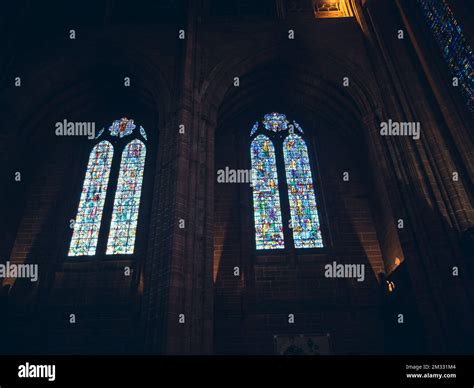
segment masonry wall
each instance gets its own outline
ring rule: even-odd
[[[215,299],[215,349],[218,354],[274,354],[274,335],[294,334],[331,335],[331,343],[336,354],[361,354],[380,353],[383,348],[383,331],[380,290],[377,277],[384,270],[379,243],[374,225],[369,193],[370,189],[363,165],[363,157],[339,134],[319,124],[316,128],[304,128],[311,156],[318,164],[313,172],[316,189],[323,200],[320,211],[323,232],[327,246],[323,252],[307,252],[286,247],[284,254],[278,251],[263,253],[255,250],[252,239],[254,231],[251,187],[244,183],[216,183],[215,206],[215,253],[214,257]],[[249,127],[234,131],[224,127],[217,133],[216,148],[216,171],[227,167],[232,169],[249,168]],[[367,277],[363,283],[353,279],[329,279],[324,276],[324,265],[334,262],[345,264],[365,264]],[[288,323],[288,314],[295,314],[295,324]],[[348,171],[350,179],[347,183],[342,179],[344,171]],[[241,268],[241,276],[234,276],[234,266]]]

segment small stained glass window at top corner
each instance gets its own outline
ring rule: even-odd
[[[273,144],[269,138],[263,135],[257,135],[251,144],[251,163],[253,174],[253,196],[256,246],[256,250],[271,249],[284,249],[284,244],[283,227],[281,213],[280,201],[278,187],[278,178],[276,165],[275,150]]]
[[[288,186],[288,194],[290,209],[291,223],[295,248],[320,248],[324,246],[320,227],[320,224],[309,159],[308,152],[305,141],[298,134],[289,134],[286,138],[283,145],[284,161]]]
[[[134,250],[142,185],[146,152],[146,145],[137,138],[128,144],[123,151],[114,203],[110,230],[108,238],[106,255],[120,254],[132,254]]]
[[[108,183],[113,154],[113,148],[112,144],[106,141],[102,141],[93,148],[90,154],[75,222],[68,256],[91,256],[95,255],[105,199]]]
[[[447,1],[445,0],[418,0],[425,18],[446,63],[452,75],[456,77],[460,91],[464,94],[468,108],[474,115],[474,52],[463,34],[461,26],[456,19]]]
[[[109,128],[110,134],[113,136],[117,136],[121,138],[131,134],[136,127],[135,123],[134,125],[134,120],[125,118],[121,118],[123,119],[113,121],[112,125]]]

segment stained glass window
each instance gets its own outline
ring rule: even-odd
[[[264,116],[264,120],[262,122],[265,128],[266,129],[271,131],[276,132],[284,131],[288,129],[288,120],[287,120],[285,115],[283,114],[278,113],[274,112],[275,113],[269,113]]]
[[[307,146],[302,137],[304,133],[300,125],[295,120],[291,125],[284,114],[274,112],[265,115],[259,127],[259,121],[252,127],[251,134],[254,138],[251,144],[251,156],[253,191],[254,214],[256,233],[256,249],[269,249],[284,248],[284,242],[283,219],[287,217],[292,233],[295,248],[320,248],[324,247],[321,230],[317,204]],[[288,209],[281,209],[278,186],[278,170],[285,171],[288,190]],[[284,164],[278,168],[279,160]],[[278,144],[276,152],[273,144]],[[277,155],[282,155],[281,160]]]
[[[278,187],[278,178],[276,166],[275,151],[273,144],[268,137],[261,135],[257,135],[251,144],[251,164],[253,172],[253,193],[254,213],[256,236],[256,249],[260,250],[265,249],[279,249],[284,248],[283,228]]]
[[[121,138],[131,134],[136,127],[133,120],[125,118],[123,118],[119,120],[115,120],[109,128],[109,131],[112,136],[117,136]]]
[[[283,146],[284,159],[288,189],[288,193],[290,208],[291,224],[295,248],[310,248],[323,247],[323,243],[312,177],[306,144],[302,138],[295,134],[289,134],[284,141]]]
[[[258,121],[257,121],[252,128],[250,135],[251,136],[253,136],[258,129],[258,125],[259,125]]]
[[[453,76],[457,77],[459,81],[459,85],[462,89],[463,93],[466,97],[469,108],[474,114],[474,56],[473,51],[467,42],[462,32],[461,27],[456,20],[451,10],[445,0],[418,0],[428,24],[445,59]]]
[[[295,128],[303,134],[304,133],[303,130],[299,124],[295,121],[293,121]]]
[[[125,148],[122,154],[121,164],[120,169],[117,188],[115,196],[111,224],[106,253],[107,255],[118,254],[132,254],[134,250],[140,200],[146,151],[146,147],[141,141],[136,139],[130,142]]]
[[[96,139],[98,139],[103,133],[105,129],[106,128],[102,128],[99,132],[95,138]]]
[[[90,154],[77,214],[75,221],[73,234],[68,255],[71,256],[90,256],[95,255],[104,204],[110,172],[111,165],[113,154],[113,146],[108,141],[102,141],[93,148]]]
[[[140,127],[140,133],[145,140],[147,140],[147,137],[145,129],[141,126]]]

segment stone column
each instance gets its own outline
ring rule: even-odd
[[[160,139],[154,206],[150,236],[150,247],[145,273],[144,309],[145,313],[145,346],[148,352],[170,354],[207,354],[212,352],[213,324],[213,284],[212,280],[213,238],[212,232],[213,220],[213,158],[214,148],[212,131],[214,126],[201,117],[201,104],[198,98],[196,77],[198,73],[196,15],[195,4],[190,1],[187,25],[183,28],[186,39],[179,39],[177,30],[177,42],[180,60],[175,89],[176,112],[163,129]]]

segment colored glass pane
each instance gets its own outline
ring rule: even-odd
[[[113,154],[113,147],[108,141],[102,141],[93,148],[90,154],[77,214],[75,221],[73,234],[68,255],[73,256],[95,255],[107,188]]]
[[[122,156],[117,187],[115,195],[110,232],[107,244],[106,254],[132,254],[134,250],[139,209],[141,193],[146,152],[146,147],[141,141],[136,139],[130,142],[123,151]]]
[[[275,152],[273,144],[265,135],[259,135],[251,142],[251,162],[253,174],[253,192],[254,214],[256,237],[256,249],[279,249],[284,248],[284,242],[280,203],[278,187],[278,178],[276,166]]]
[[[474,54],[472,49],[467,42],[462,32],[462,29],[445,0],[418,0],[428,24],[433,34],[452,75],[458,79],[458,84],[466,98],[470,110],[474,113]]]
[[[290,206],[291,224],[295,248],[310,248],[323,247],[323,243],[312,177],[307,148],[303,139],[299,136],[295,134],[289,134],[285,140],[283,145],[284,159],[288,189],[288,197]]]

